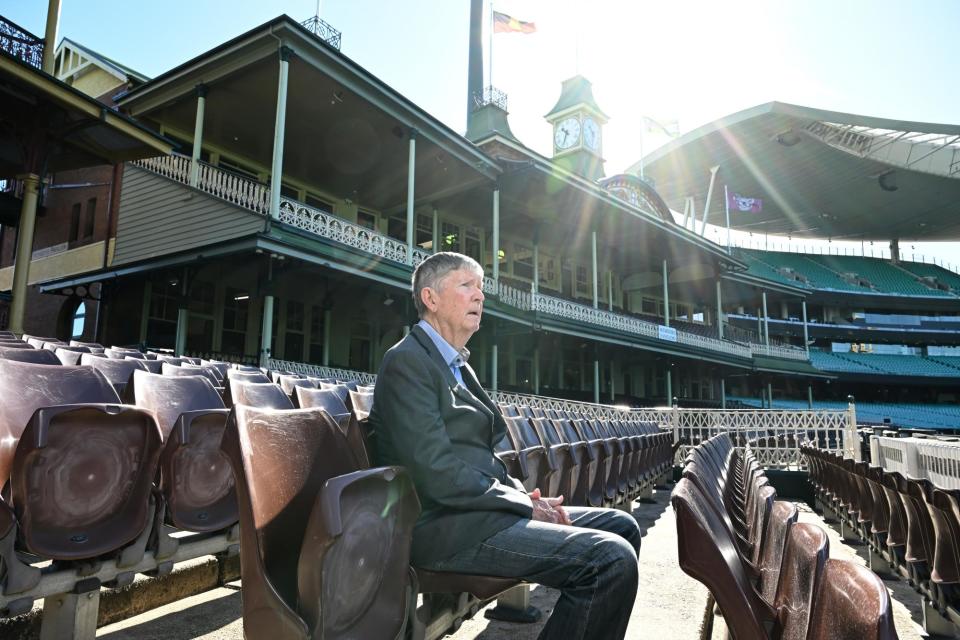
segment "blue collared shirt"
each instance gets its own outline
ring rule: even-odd
[[[451,345],[425,320],[422,319],[417,323],[431,339],[437,348],[441,356],[448,366],[458,382],[464,385],[460,368],[466,364],[470,354],[466,347],[459,351]]]

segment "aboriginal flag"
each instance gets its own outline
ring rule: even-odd
[[[527,34],[536,32],[536,27],[534,22],[528,22],[522,21],[505,14],[493,11],[494,33],[508,33],[515,32]]]

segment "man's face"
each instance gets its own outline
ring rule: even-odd
[[[430,299],[434,304],[430,305],[432,313],[439,325],[438,329],[451,344],[463,343],[479,329],[484,299],[482,274],[468,268],[462,268],[449,273],[440,281],[438,289],[429,291]],[[449,331],[451,335],[444,335]]]

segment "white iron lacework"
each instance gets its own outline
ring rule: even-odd
[[[874,436],[870,438],[871,444],[872,463],[888,471],[896,471],[907,477],[929,480],[940,489],[960,489],[960,442],[927,438],[899,438]]]
[[[693,447],[720,433],[728,433],[739,448],[748,447],[765,468],[806,469],[806,461],[798,447],[807,443],[859,460],[860,454],[854,405],[850,405],[846,411],[728,410],[664,408],[631,409],[627,407],[583,402],[529,394],[499,391],[488,393],[496,403],[580,414],[591,419],[642,421],[657,425],[660,429],[673,432],[674,443],[681,442],[674,461],[680,465]],[[362,384],[376,384],[376,374],[302,363],[271,359],[268,368],[316,377],[355,380]],[[952,470],[960,472],[960,447],[954,447],[958,455],[954,460]]]
[[[296,200],[281,196],[278,216],[280,222],[372,255],[402,264],[408,263],[408,248],[406,243]],[[498,299],[502,304],[524,311],[533,311],[596,326],[604,327],[648,338],[661,339],[657,324],[634,317],[551,296],[524,290],[487,276],[483,280],[483,292]],[[196,188],[208,194],[263,215],[268,215],[270,207],[270,188],[266,185],[201,162],[198,166]],[[777,346],[747,345],[676,330],[676,343],[748,359],[755,353],[799,360],[807,360],[806,351]],[[173,155],[135,161],[133,164],[183,184],[190,184],[192,160],[187,156]],[[411,262],[414,267],[432,254],[415,247]]]

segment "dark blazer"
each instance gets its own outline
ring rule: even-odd
[[[506,436],[506,425],[497,407],[480,386],[472,369],[468,365],[462,369],[464,384],[458,382],[430,338],[421,328],[414,326],[411,333],[387,352],[380,367],[369,421],[376,444],[376,464],[381,465],[402,465],[410,472],[423,509],[414,530],[410,561],[415,565],[425,565],[451,556],[532,515],[532,504],[521,483],[508,475],[505,466],[494,454],[494,444]]]

